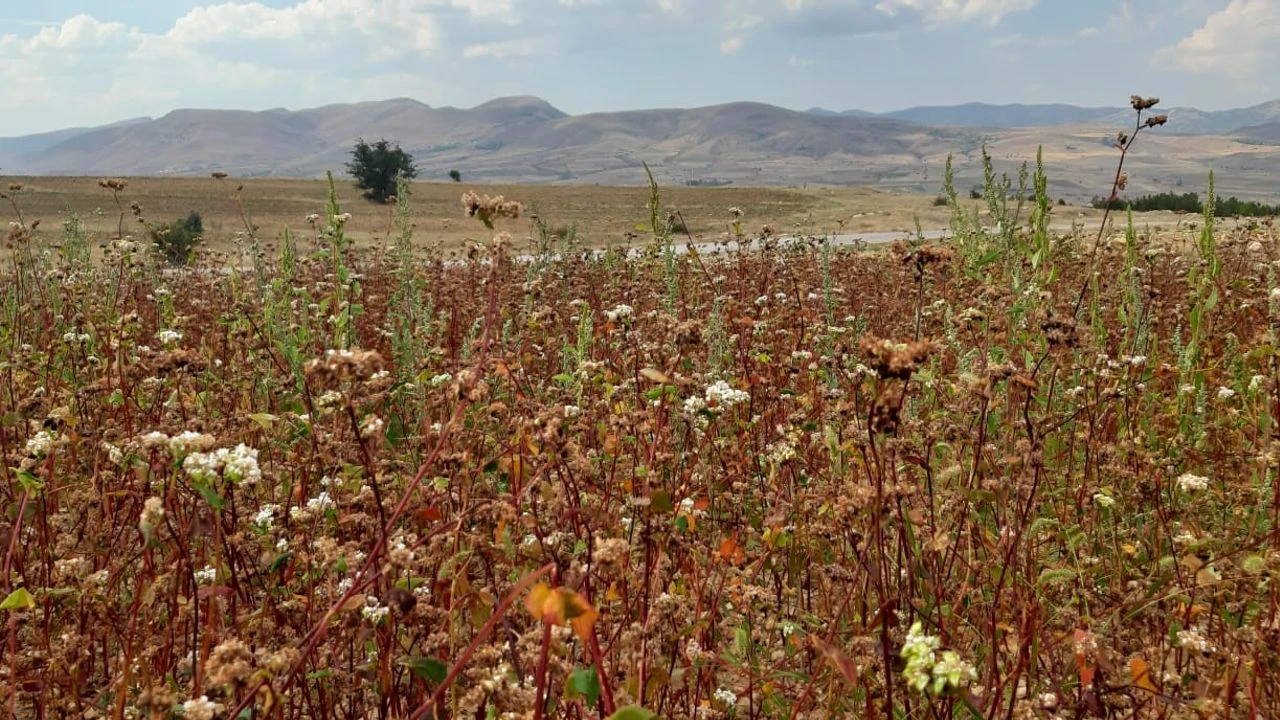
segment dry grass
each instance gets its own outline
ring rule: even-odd
[[[879,191],[866,188],[671,188],[663,191],[669,209],[678,210],[693,235],[710,239],[726,233],[730,222],[729,207],[747,209],[742,228],[750,235],[767,225],[782,233],[806,233],[910,231],[918,217],[924,228],[945,228],[950,210],[932,205],[934,196]],[[626,187],[413,183],[412,199],[418,241],[457,246],[467,239],[481,239],[478,226],[458,220],[459,197],[468,188],[521,201],[527,210],[536,210],[553,230],[576,224],[580,241],[598,247],[628,242],[627,231],[648,221],[646,188]],[[130,178],[121,197],[126,207],[134,200],[141,205],[144,218],[156,224],[183,217],[193,210],[202,214],[210,249],[227,251],[243,226],[233,195],[239,180],[218,181],[211,178]],[[97,178],[65,177],[23,177],[4,180],[24,186],[16,196],[28,221],[59,222],[73,213],[81,218],[89,232],[101,240],[115,237],[119,218],[110,194],[98,186]],[[252,179],[243,181],[242,202],[263,240],[276,239],[287,225],[296,232],[309,232],[305,216],[323,212],[328,187],[323,180]],[[346,232],[361,247],[384,244],[390,225],[390,207],[365,202],[348,181],[337,182],[342,209],[353,214]],[[1098,215],[1092,209],[1062,207],[1060,221],[1089,220]],[[0,203],[0,220],[15,220],[10,206]],[[518,239],[529,232],[527,222],[509,228]]]

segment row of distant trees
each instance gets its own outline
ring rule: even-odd
[[[1131,209],[1136,212],[1154,211],[1158,210],[1201,214],[1204,210],[1204,203],[1196,192],[1181,193],[1163,192],[1144,196],[1130,200],[1118,200],[1112,207],[1124,210]],[[1214,199],[1214,211],[1216,215],[1224,217],[1252,217],[1280,215],[1280,205],[1270,205],[1258,201],[1244,200],[1232,196],[1224,198],[1220,197]],[[1095,196],[1090,203],[1094,208],[1103,209],[1108,205],[1107,197]]]
[[[352,151],[352,158],[347,164],[347,169],[355,181],[356,186],[364,191],[364,198],[384,204],[394,198],[398,177],[409,179],[416,178],[418,172],[412,155],[384,139],[371,143],[359,139]],[[449,177],[455,182],[462,182],[461,171],[454,169],[449,171]]]

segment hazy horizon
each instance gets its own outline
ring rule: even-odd
[[[51,0],[38,7],[0,2],[0,75],[8,90],[0,99],[0,136],[16,136],[163,114],[178,108],[265,110],[409,97],[433,106],[471,107],[502,95],[536,95],[569,114],[756,101],[793,109],[891,111],[925,105],[1061,103],[1089,107],[1123,106],[1131,92],[1161,96],[1166,107],[1187,106],[1209,111],[1251,106],[1277,97],[1269,78],[1280,73],[1280,54],[1267,51],[1280,34],[1280,4],[1264,0],[1208,0],[1052,3],[1038,0],[279,0],[212,3],[142,0],[128,5]]]

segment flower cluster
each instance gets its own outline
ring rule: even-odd
[[[25,446],[25,451],[28,456],[32,458],[39,459],[44,457],[49,454],[57,440],[57,436],[51,430],[41,430],[33,435],[27,442]]]
[[[171,329],[165,329],[158,332],[156,336],[163,346],[170,347],[180,343],[184,336],[182,332]]]
[[[220,476],[233,483],[254,484],[263,477],[257,461],[258,451],[243,444],[239,444],[234,449],[220,448],[212,452],[194,452],[186,456],[183,462],[183,469],[194,479],[207,483],[212,482]]]
[[[611,322],[624,321],[634,318],[634,308],[626,304],[618,304],[611,309],[604,311],[605,318]]]
[[[907,663],[902,673],[908,684],[919,692],[929,692],[936,695],[941,694],[949,688],[962,688],[977,677],[975,668],[964,660],[955,652],[950,650],[939,653],[940,642],[938,637],[923,633],[921,622],[917,621],[909,629],[901,651],[901,656]]]
[[[1175,481],[1180,489],[1184,492],[1189,494],[1207,489],[1209,478],[1187,472],[1177,477]]]

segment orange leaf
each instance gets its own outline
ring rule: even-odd
[[[718,550],[718,555],[724,560],[732,564],[739,564],[745,560],[745,553],[733,537],[726,537],[721,543]]]
[[[813,646],[820,651],[831,664],[845,679],[849,683],[854,686],[858,686],[858,669],[856,664],[850,657],[834,646],[815,636],[810,636]]]
[[[585,597],[575,591],[565,588],[559,590],[564,617],[568,624],[583,643],[588,643],[593,626],[598,616],[598,611],[589,604]]]
[[[1157,689],[1152,682],[1150,676],[1148,663],[1142,657],[1135,657],[1130,660],[1130,671],[1132,684],[1152,693],[1158,693]]]
[[[530,592],[526,600],[526,607],[531,614],[549,624],[571,627],[577,636],[586,643],[590,636],[592,628],[599,614],[582,595],[571,589],[565,588],[552,588],[540,582]]]
[[[529,613],[540,620],[547,620],[547,611],[548,605],[554,602],[554,592],[549,586],[544,583],[538,583],[530,592],[525,602],[525,606]]]

